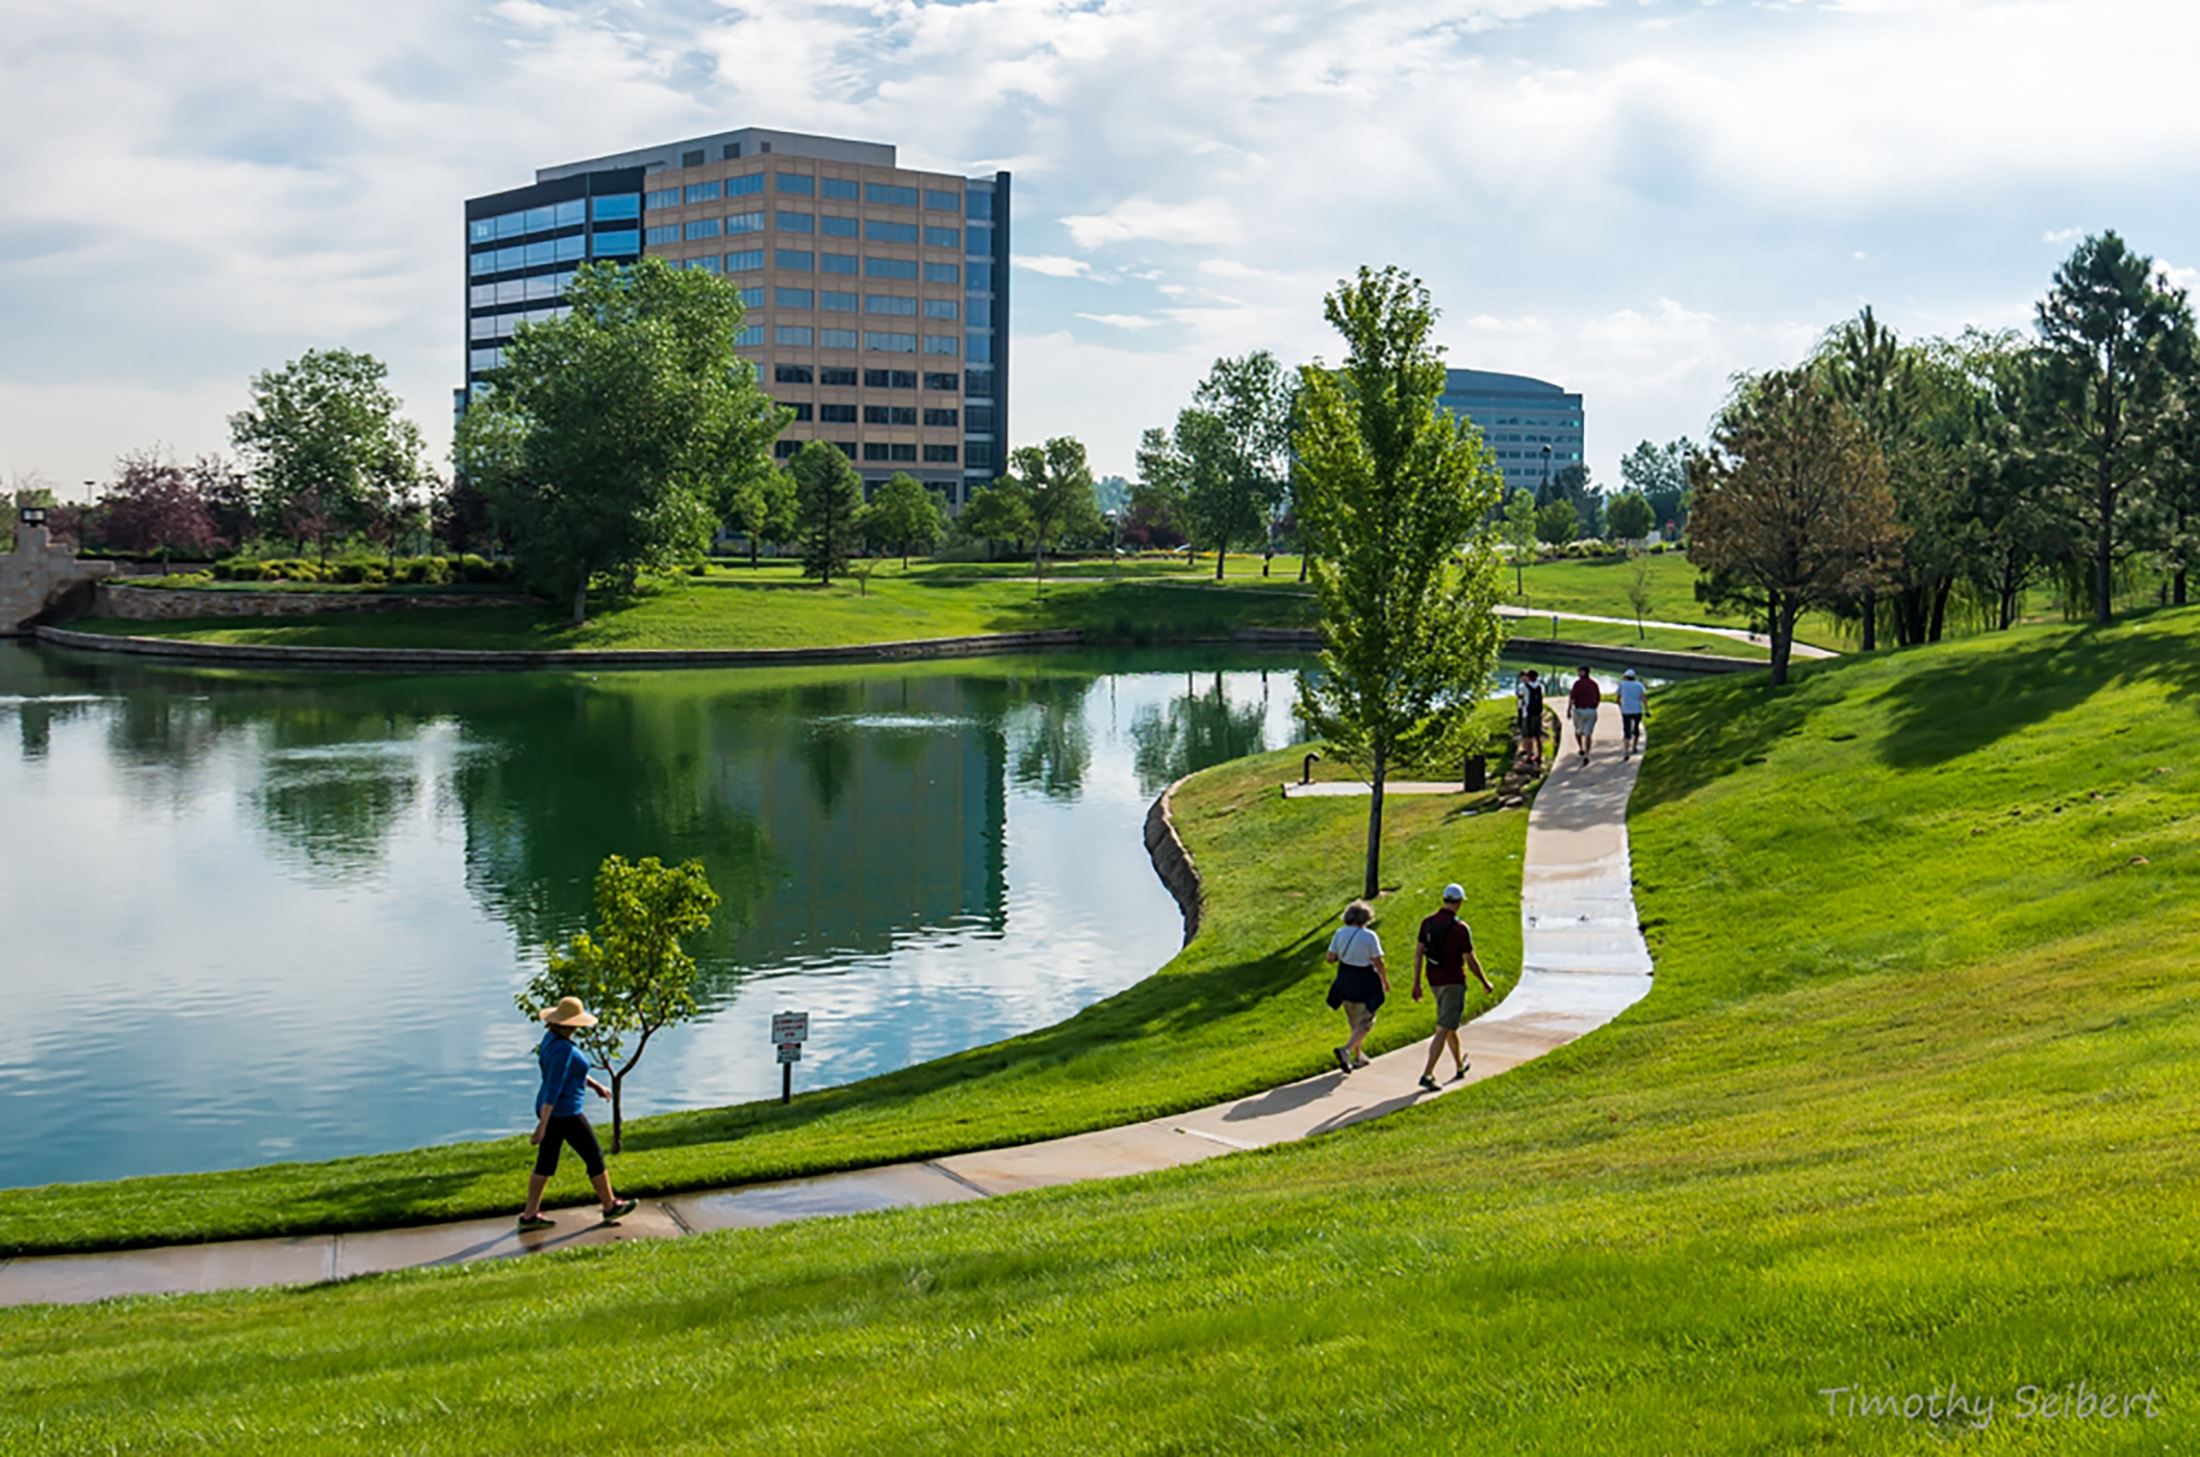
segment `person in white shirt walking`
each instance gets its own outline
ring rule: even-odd
[[[1389,991],[1386,965],[1380,939],[1370,927],[1372,909],[1363,901],[1355,901],[1344,911],[1343,924],[1331,939],[1324,960],[1338,969],[1328,996],[1328,1004],[1347,1015],[1349,1040],[1332,1051],[1340,1072],[1348,1074],[1367,1063],[1361,1048]]]
[[[1641,747],[1643,717],[1645,712],[1646,689],[1633,669],[1626,669],[1618,687],[1619,703],[1623,727],[1623,758],[1639,752]]]

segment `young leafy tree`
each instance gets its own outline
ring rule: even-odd
[[[218,540],[210,504],[205,495],[202,476],[185,470],[163,451],[147,450],[123,456],[118,462],[117,479],[102,498],[107,539],[113,545],[132,552],[160,552],[164,573],[169,568],[176,549],[199,554],[212,549]]]
[[[1638,550],[1631,554],[1629,565],[1629,578],[1625,588],[1626,596],[1633,610],[1638,629],[1638,641],[1646,637],[1643,621],[1648,612],[1653,599],[1649,571],[1649,558]]]
[[[489,495],[525,576],[571,603],[573,622],[585,622],[590,581],[600,575],[629,580],[641,569],[699,555],[707,546],[715,510],[726,483],[758,470],[791,413],[771,403],[757,386],[753,365],[733,349],[743,314],[738,289],[720,277],[649,258],[637,266],[582,264],[567,292],[569,315],[519,329],[486,399],[477,398],[461,421],[454,455],[462,471]]]
[[[860,543],[859,517],[864,508],[860,477],[843,451],[829,442],[814,440],[805,443],[791,460],[791,474],[795,485],[797,530],[803,575],[817,578],[828,587],[836,574],[844,575]]]
[[[386,384],[387,368],[372,355],[339,349],[309,351],[277,370],[263,371],[251,381],[251,405],[230,417],[232,439],[256,479],[259,517],[272,528],[306,527],[317,540],[324,565],[332,534],[363,529],[398,494],[430,479],[421,433],[401,412],[401,403]]]
[[[236,548],[252,534],[255,518],[247,477],[220,453],[208,453],[197,458],[187,469],[195,488],[206,505],[215,533],[214,549]]]
[[[1534,561],[1538,544],[1538,513],[1533,493],[1523,488],[1512,493],[1507,500],[1498,527],[1500,537],[1507,547],[1516,572],[1516,595],[1525,603],[1524,566]]]
[[[2160,562],[2169,577],[2169,600],[2174,607],[2188,605],[2190,573],[2200,564],[2200,349],[2188,340],[2181,343],[2178,375],[2161,431],[2155,470],[2156,537]]]
[[[1021,543],[1031,534],[1032,526],[1026,495],[1018,482],[1004,479],[976,491],[967,499],[955,525],[966,539],[987,542],[989,560],[997,555],[1001,543]]]
[[[1503,483],[1478,432],[1438,408],[1446,374],[1440,349],[1431,342],[1437,313],[1422,282],[1392,266],[1377,272],[1364,267],[1325,298],[1325,316],[1347,343],[1343,367],[1304,366],[1296,450],[1320,555],[1311,574],[1325,622],[1321,672],[1301,677],[1299,713],[1334,749],[1364,767],[1371,787],[1363,894],[1378,894],[1385,783],[1395,763],[1447,740],[1473,711],[1497,658],[1501,634],[1492,609],[1501,593],[1490,518]]]
[[[728,529],[746,537],[749,547],[749,564],[753,571],[760,563],[761,543],[768,538],[778,544],[793,540],[800,528],[796,485],[790,472],[770,463],[764,463],[729,482],[721,497],[720,514]]]
[[[1085,446],[1073,437],[1054,437],[1041,446],[1020,447],[1011,454],[1011,478],[1020,489],[1029,521],[1034,554],[1034,577],[1042,591],[1044,559],[1047,549],[1075,536],[1092,534],[1099,529],[1099,519]]]
[[[1613,498],[1607,508],[1607,523],[1613,537],[1623,541],[1639,543],[1647,538],[1656,525],[1655,515],[1646,497],[1639,491],[1630,489]]]
[[[632,862],[614,854],[603,861],[594,880],[595,932],[581,932],[567,949],[551,948],[546,967],[514,998],[520,1010],[533,1018],[565,996],[577,996],[599,1018],[596,1025],[573,1034],[595,1063],[611,1071],[612,1153],[623,1151],[623,1086],[657,1032],[695,1017],[697,966],[683,942],[708,929],[719,901],[699,859],[668,868],[655,856]]]
[[[1850,595],[1898,545],[1901,536],[1878,445],[1853,411],[1839,401],[1816,373],[1807,369],[1769,373],[1743,382],[1717,420],[1709,448],[1691,461],[1695,497],[1690,554],[1711,578],[1713,594],[1743,600],[1765,609],[1771,640],[1771,680],[1776,686],[1787,682],[1795,619],[1807,607],[1830,607]]]
[[[2094,618],[2103,625],[2112,619],[2115,570],[2127,550],[2133,495],[2140,489],[2170,402],[2182,346],[2190,337],[2190,314],[2184,293],[2161,284],[2153,260],[2130,250],[2114,231],[2085,238],[2056,272],[2049,294],[2036,308],[2044,368],[2040,383],[2067,481],[2067,510],[2091,542]]]
[[[1562,546],[1576,539],[1580,530],[1581,521],[1573,502],[1563,497],[1555,496],[1538,509],[1536,515],[1536,528],[1539,542],[1555,546]]]
[[[945,531],[944,515],[933,493],[907,472],[896,472],[878,491],[866,512],[866,529],[880,545],[898,545],[905,572],[912,546],[932,549],[942,538]]]
[[[1967,332],[1946,349],[1968,382],[1965,397],[1969,413],[1956,454],[1957,502],[1954,513],[1963,536],[1959,558],[1973,593],[1991,607],[1997,627],[2005,630],[2016,622],[2024,594],[2036,575],[2061,550],[2062,536],[2053,498],[2043,478],[2049,464],[2038,449],[2037,360],[2008,333]]]
[[[1685,525],[1687,486],[1686,462],[1692,444],[1684,437],[1662,445],[1643,439],[1621,462],[1621,475],[1626,486],[1644,497],[1651,507],[1654,524],[1660,527],[1671,525],[1677,529]]]
[[[1195,390],[1193,407],[1180,414],[1171,439],[1162,447],[1158,431],[1147,431],[1138,459],[1146,480],[1166,487],[1193,544],[1211,544],[1216,553],[1216,579],[1223,578],[1227,553],[1233,545],[1265,544],[1273,518],[1287,491],[1293,388],[1273,355],[1263,349],[1239,358],[1220,357]]]

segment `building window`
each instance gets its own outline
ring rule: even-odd
[[[990,219],[994,217],[994,194],[989,190],[981,190],[973,189],[966,193],[967,216],[973,219]]]
[[[924,301],[923,308],[924,317],[931,319],[956,320],[960,313],[958,301],[951,299],[929,299]]]
[[[742,143],[735,142],[723,144],[721,150],[721,160],[738,160],[742,154]]]
[[[859,310],[859,297],[854,291],[824,290],[819,293],[819,307],[824,310],[853,312]]]
[[[554,227],[555,208],[549,205],[545,205],[525,210],[524,215],[523,230],[528,233],[548,231]]]
[[[855,275],[858,271],[858,258],[854,255],[826,251],[820,254],[820,270],[826,273],[834,274]]]
[[[813,406],[807,402],[796,402],[789,405],[793,412],[792,422],[803,423],[810,422],[813,417]]]
[[[638,256],[640,249],[640,234],[632,229],[614,232],[598,231],[593,235],[593,257],[627,257]]]
[[[682,153],[681,167],[691,167],[703,165],[705,159],[705,151],[700,148],[687,150]]]
[[[951,372],[929,372],[923,376],[923,385],[926,390],[953,392],[959,391],[961,384],[961,376]]]
[[[993,335],[989,332],[980,332],[972,331],[966,335],[968,347],[967,357],[972,363],[989,364],[994,363],[993,350]]]
[[[535,266],[554,262],[556,258],[555,242],[551,240],[542,240],[525,244],[523,250],[523,266]]]
[[[917,300],[914,296],[886,295],[866,295],[865,304],[866,312],[872,313],[914,317],[917,313]]]
[[[502,366],[502,351],[495,348],[472,349],[469,354],[469,366],[471,370],[479,371],[492,370]]]
[[[478,307],[496,303],[496,284],[476,284],[469,288],[469,305]]]
[[[827,177],[820,179],[821,194],[826,198],[835,200],[854,201],[859,200],[859,191],[857,183],[851,180]]]
[[[814,231],[814,215],[807,212],[782,211],[776,213],[776,227],[783,232],[808,234]]]
[[[716,274],[721,273],[720,259],[714,255],[687,259],[683,265],[686,269]]]
[[[924,230],[924,244],[929,247],[954,248],[960,246],[961,234],[958,228],[927,226]]]
[[[966,412],[966,427],[970,432],[980,434],[992,434],[996,428],[996,407],[989,405],[971,405]]]
[[[725,192],[728,197],[760,193],[764,190],[765,178],[763,173],[759,172],[737,177],[728,178],[725,182]]]
[[[781,249],[775,253],[775,265],[782,270],[810,272],[813,268],[813,256],[810,251]]]
[[[575,234],[557,239],[555,245],[556,262],[579,261],[583,257],[586,240],[583,235]]]
[[[859,221],[852,217],[843,217],[827,214],[820,219],[820,229],[825,236],[854,239],[859,236]]]
[[[639,219],[641,198],[638,193],[598,195],[591,200],[591,215],[596,221],[611,220]]]
[[[914,443],[902,444],[889,444],[890,460],[898,462],[914,462],[917,458],[917,449]]]
[[[965,392],[968,396],[991,399],[994,394],[995,377],[993,369],[970,369],[965,372]]]
[[[993,322],[993,306],[991,298],[977,297],[969,300],[967,323],[974,328],[990,328]]]
[[[871,405],[864,408],[865,424],[914,426],[917,422],[917,412],[914,407]]]
[[[960,428],[960,411],[954,408],[927,407],[923,413],[923,423],[929,427],[937,427]]]
[[[645,243],[650,246],[655,246],[672,243],[680,240],[682,229],[677,223],[669,225],[653,225],[645,230]]]
[[[905,243],[912,244],[918,241],[919,232],[916,225],[869,218],[865,224],[865,237],[871,241],[900,244]]]
[[[857,349],[859,343],[857,330],[838,328],[826,328],[820,331],[820,347],[834,349]]]
[[[856,444],[852,441],[836,441],[831,443],[851,460],[855,459],[857,452]]]
[[[990,225],[973,222],[967,230],[967,254],[988,257],[993,253],[993,233]]]
[[[739,296],[744,308],[755,308],[763,306],[765,299],[765,290],[759,286],[743,287],[738,290]]]
[[[926,262],[923,266],[923,277],[926,282],[954,285],[959,284],[962,270],[959,264]]]
[[[760,210],[728,215],[724,219],[725,232],[729,234],[737,234],[762,231],[764,227],[764,215]]]
[[[918,189],[910,187],[879,183],[868,183],[865,188],[865,200],[871,203],[915,208],[919,201]]]
[[[966,466],[977,468],[991,468],[995,463],[995,447],[991,441],[965,441],[966,452],[965,459]]]
[[[923,448],[923,459],[928,463],[954,464],[958,459],[959,453],[958,447],[952,444],[926,444]]]
[[[649,191],[646,196],[646,204],[649,209],[654,210],[676,206],[680,204],[681,191],[676,188]]]
[[[917,337],[913,334],[874,331],[865,333],[865,348],[871,352],[915,353],[917,349]]]
[[[742,328],[737,334],[734,341],[736,347],[750,347],[763,345],[764,339],[764,332],[761,326],[752,325]]]
[[[870,369],[865,371],[864,382],[866,388],[916,389],[917,378],[915,372],[902,370]]]
[[[887,445],[879,442],[865,442],[863,446],[863,458],[867,461],[887,461],[889,458]]]
[[[805,288],[779,287],[774,292],[774,306],[783,309],[810,309],[813,305],[814,292]]]
[[[720,221],[715,218],[689,220],[684,226],[683,237],[687,240],[714,238],[720,236]]]
[[[774,340],[776,344],[783,346],[808,348],[813,346],[813,331],[811,327],[805,326],[781,324],[774,329]]]
[[[789,459],[797,452],[803,442],[793,439],[783,438],[774,442],[774,455],[776,459],[784,460]]]
[[[960,211],[961,202],[959,194],[953,191],[927,189],[924,193],[924,207],[929,210]]]
[[[807,174],[783,172],[776,173],[775,182],[776,191],[784,194],[810,196],[815,192],[814,179]]]
[[[469,224],[468,240],[470,244],[493,241],[496,235],[496,219],[492,217],[473,220]]]
[[[687,204],[720,199],[721,194],[721,184],[717,180],[690,184],[685,187],[682,201]]]
[[[824,423],[839,423],[854,424],[857,419],[857,407],[851,404],[828,404],[819,405],[819,420]]]
[[[958,353],[958,340],[952,336],[928,336],[923,340],[923,352],[930,355],[952,356]]]
[[[820,383],[826,386],[853,387],[858,383],[858,371],[852,367],[826,367],[820,371]],[[852,414],[848,419],[853,420]]]
[[[765,254],[760,248],[724,254],[724,267],[727,272],[742,272],[762,269],[765,265]]]
[[[781,384],[813,384],[813,371],[809,366],[783,363],[775,365],[774,382]]]
[[[918,266],[914,261],[872,257],[865,257],[865,276],[889,280],[914,281],[918,276]]]

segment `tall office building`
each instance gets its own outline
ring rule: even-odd
[[[1474,422],[1495,454],[1508,488],[1540,489],[1544,479],[1584,460],[1584,417],[1582,396],[1545,381],[1524,376],[1476,370],[1448,370],[1440,403],[1445,409]]]
[[[468,395],[492,378],[517,323],[554,317],[579,260],[661,257],[673,266],[721,273],[739,285],[748,311],[738,348],[757,364],[764,389],[796,414],[777,448],[783,459],[809,439],[826,440],[847,452],[870,487],[903,470],[942,492],[957,507],[1005,468],[1007,432],[1010,174],[972,178],[900,168],[894,146],[750,128],[539,169],[534,184],[466,201]]]

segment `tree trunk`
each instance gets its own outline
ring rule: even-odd
[[[1524,566],[1517,551],[1513,557],[1516,573],[1516,598],[1524,598],[1524,583],[1523,572]]]
[[[1768,623],[1771,639],[1771,668],[1770,681],[1773,686],[1782,686],[1788,682],[1794,615],[1788,594],[1774,593]]]
[[[583,571],[574,588],[571,607],[571,625],[577,627],[583,625],[586,620],[587,590],[587,573]]]
[[[1374,754],[1372,764],[1370,805],[1366,847],[1363,899],[1373,900],[1379,893],[1379,880],[1381,845],[1381,831],[1387,770],[1387,751],[1378,746]]]
[[[2098,624],[2108,625],[2113,619],[2113,515],[2115,496],[2108,456],[2104,450],[2098,471],[2097,504],[2099,519],[2095,551],[2095,568],[2096,588],[2095,619]]]
[[[902,558],[905,575],[909,566],[909,542],[905,539],[902,543]]]
[[[623,1151],[623,1081],[626,1071],[622,1069],[612,1072],[612,1133],[610,1153],[617,1154]]]
[[[1262,576],[1264,580],[1269,578],[1272,565],[1272,552],[1263,557]]]
[[[2188,581],[2188,569],[2181,564],[2174,573],[2172,579],[2172,605],[2182,607],[2187,605]]]
[[[1303,585],[1308,579],[1308,572],[1312,553],[1310,549],[1302,544],[1301,559],[1301,568],[1298,579]]]
[[[1218,583],[1222,582],[1224,575],[1224,563],[1226,559],[1226,543],[1218,543],[1217,560],[1215,575],[1215,579]]]
[[[1942,641],[1947,603],[1952,585],[1948,579],[1943,579],[1933,589],[1927,636],[1927,642],[1936,643]]]
[[[1869,652],[1877,648],[1877,625],[1876,620],[1878,601],[1877,589],[1868,589],[1864,594],[1862,606],[1863,622],[1862,651]]]

